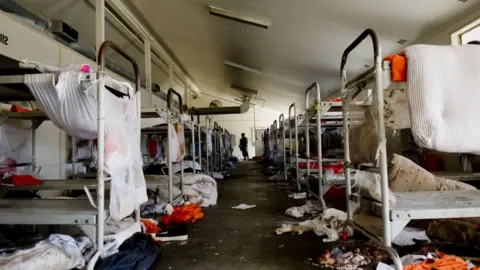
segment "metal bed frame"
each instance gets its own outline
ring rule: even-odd
[[[283,165],[284,181],[287,181],[287,165],[286,161],[287,161],[286,157],[285,140],[285,122],[284,115],[283,113],[279,115],[279,120],[280,130],[279,130],[282,135],[282,145],[283,161]]]
[[[97,186],[96,184],[97,193],[96,210],[88,200],[0,200],[0,224],[52,224],[79,225],[95,241],[97,252],[92,258],[89,264],[89,268],[95,264],[103,250],[104,232],[104,222],[106,214],[105,207],[105,181],[108,177],[105,175],[104,158],[104,144],[105,134],[104,123],[105,119],[104,96],[104,87],[120,92],[125,95],[126,93],[116,86],[106,84],[104,79],[105,75],[105,53],[109,48],[115,51],[130,62],[134,68],[135,76],[135,90],[139,96],[140,86],[140,78],[138,65],[135,61],[111,41],[104,41],[99,48],[97,59],[97,73],[88,73],[83,75],[85,80],[91,80],[98,79],[97,101],[98,115],[97,125],[98,125],[98,144],[97,148],[98,154]],[[13,92],[18,91],[20,96],[24,97],[28,96],[30,100],[35,100],[24,83],[24,75],[27,70],[21,69],[22,75],[6,76],[0,76],[0,83],[8,88]],[[2,116],[20,119],[46,119],[45,114],[38,112],[33,112],[20,115],[20,113],[3,113]],[[136,210],[136,220],[139,222],[140,213],[139,206]],[[35,164],[35,150],[32,150],[32,164]],[[15,97],[5,101],[15,101]],[[35,136],[33,132],[33,140],[35,142]],[[137,106],[141,105],[138,101]]]
[[[298,124],[296,110],[296,104],[294,103],[290,105],[289,110],[289,117],[287,123],[288,123],[289,137],[290,160],[290,170],[292,169],[293,161],[293,157],[295,154],[295,170],[294,181],[295,181],[297,185],[298,191],[301,191],[301,185],[299,179],[298,156],[299,158],[298,149]],[[292,117],[291,113],[293,107],[294,126],[295,136],[295,152],[293,151],[292,140],[292,134],[291,121]]]
[[[480,201],[478,197],[479,191],[418,192],[394,193],[396,200],[396,204],[390,204],[388,197],[388,172],[386,146],[386,135],[384,109],[384,80],[385,72],[382,66],[381,46],[376,32],[371,29],[367,29],[349,45],[343,54],[341,64],[341,89],[343,96],[343,105],[342,109],[344,121],[345,172],[347,203],[347,222],[350,226],[385,248],[392,258],[397,269],[402,269],[398,255],[391,247],[391,242],[411,220],[427,219],[466,218],[480,216]],[[350,161],[349,140],[349,126],[347,118],[349,114],[347,106],[351,99],[350,88],[371,78],[375,80],[375,88],[373,92],[373,98],[377,119],[377,130],[379,138],[379,163],[380,167],[372,171],[380,174],[381,182],[381,203],[369,201],[357,194],[352,194],[351,178],[350,172],[353,167]],[[349,54],[368,37],[372,38],[375,67],[372,72],[367,72],[356,78],[347,84],[346,67]],[[370,206],[374,212],[381,213],[383,226],[383,230],[377,226],[372,226],[373,222],[367,217],[361,215],[357,218],[353,216],[353,209],[359,201]],[[361,226],[369,222],[368,230]]]

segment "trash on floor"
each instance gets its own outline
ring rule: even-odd
[[[413,228],[409,227],[405,227],[395,238],[392,242],[397,245],[400,246],[407,246],[416,244],[414,240],[419,240],[423,241],[430,242],[430,240],[426,233],[426,231],[421,229]]]
[[[349,270],[360,269],[363,267],[371,265],[374,266],[379,264],[379,263],[388,261],[390,257],[385,251],[376,248],[369,245],[359,248],[357,247],[350,251],[345,247],[340,245],[329,251],[324,252],[319,258],[319,264],[326,266],[333,267],[337,269]]]
[[[232,209],[236,209],[243,210],[250,209],[256,207],[256,205],[238,204],[240,205],[234,206],[233,205]]]
[[[296,193],[288,195],[290,197],[288,198],[299,199],[306,199],[307,195],[306,192],[299,192],[301,193]]]
[[[316,214],[320,212],[321,210],[321,205],[317,202],[313,203],[312,201],[307,201],[307,203],[302,206],[292,207],[288,208],[285,212],[286,215],[291,217],[298,218],[304,217],[305,214]]]
[[[342,211],[332,208],[326,210],[321,216],[314,219],[301,222],[296,225],[290,224],[284,224],[279,228],[275,230],[276,234],[280,235],[287,232],[291,232],[301,234],[307,231],[313,231],[316,235],[321,236],[326,236],[328,237],[322,240],[325,242],[329,242],[336,241],[340,239],[339,233],[343,232],[346,228],[348,235],[353,235],[353,230],[344,226],[347,219],[347,215]]]

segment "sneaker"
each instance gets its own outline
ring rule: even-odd
[[[155,241],[167,242],[172,241],[184,241],[188,240],[188,232],[187,225],[185,224],[179,224],[178,226],[167,231],[161,232],[159,232],[153,235],[152,236]]]

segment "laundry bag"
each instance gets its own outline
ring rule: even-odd
[[[140,146],[140,119],[137,104],[138,94],[134,94],[132,88],[128,83],[116,82],[127,87],[131,90],[130,98],[120,98],[104,88],[104,100],[105,120],[104,163],[106,172],[111,176],[110,203],[110,214],[113,219],[120,220],[129,215],[141,204],[147,201],[146,186],[142,168],[143,164]],[[55,85],[55,75],[50,73],[26,75],[25,82],[47,116],[57,127],[76,139],[83,140],[97,139],[98,131],[97,116],[98,118],[97,91],[98,83],[80,80],[84,76],[81,72],[73,71],[66,71],[59,74],[58,81]]]

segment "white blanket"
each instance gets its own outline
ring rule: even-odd
[[[110,194],[110,213],[112,218],[119,220],[131,214],[137,206],[147,201],[146,186],[142,168],[143,163],[141,158],[140,143],[140,120],[138,114],[137,101],[138,95],[133,95],[132,99],[122,99],[118,98],[106,89],[102,89],[105,93],[105,168],[112,178]],[[98,130],[97,123],[97,107],[96,92],[97,84],[80,81],[81,73],[74,71],[68,71],[60,74],[57,85],[52,74],[42,74],[26,75],[25,82],[36,99],[43,108],[45,113],[54,124],[69,135],[79,139],[96,139]],[[131,88],[129,84],[123,83],[127,87]]]
[[[216,205],[218,196],[217,188],[217,184],[215,180],[211,177],[207,175],[199,174],[185,174],[184,181],[184,192],[186,196],[188,201],[197,204],[201,204],[202,207],[207,207],[212,205]]]
[[[418,145],[427,148],[443,152],[472,153],[480,153],[480,45],[449,46],[415,45],[404,49],[408,62],[408,94],[411,112],[412,132]]]

